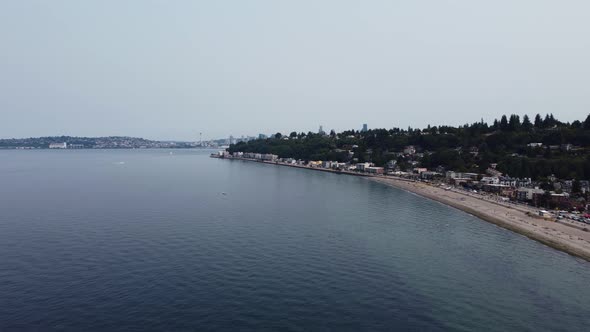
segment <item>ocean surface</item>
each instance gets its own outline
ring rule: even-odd
[[[54,150],[25,151],[0,151],[0,331],[24,330],[105,331],[361,331],[421,330],[429,331],[587,331],[590,325],[590,264],[436,202],[362,178],[248,162],[210,159],[206,150]]]

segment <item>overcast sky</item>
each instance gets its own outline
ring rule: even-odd
[[[504,113],[531,114],[551,112],[564,122],[585,118],[590,111],[590,0],[499,0],[325,1],[251,1],[163,1],[131,0],[59,1],[0,0],[0,137],[21,137],[64,134],[82,136],[127,135],[158,139],[196,140],[200,131],[205,139],[263,133],[317,130],[321,123],[326,130],[360,129],[364,122],[371,127],[423,127],[429,124],[462,124],[483,119],[490,121]]]

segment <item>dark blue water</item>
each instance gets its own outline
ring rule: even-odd
[[[590,264],[435,202],[361,178],[245,162],[210,159],[207,152],[155,150],[79,151],[0,151],[0,330],[125,330],[308,331],[409,330],[582,331],[590,327]]]

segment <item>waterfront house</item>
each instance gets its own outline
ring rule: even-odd
[[[356,166],[356,170],[359,171],[365,171],[366,168],[373,166],[373,164],[371,163],[366,162],[364,163],[357,163]]]
[[[370,166],[372,167],[367,167],[363,170],[365,170],[365,172],[372,174],[384,174],[384,168],[382,167],[378,167]]]
[[[431,171],[424,171],[420,173],[420,178],[424,180],[432,180],[438,177],[441,177],[442,175],[442,174],[437,172]]]
[[[395,160],[391,160],[387,162],[386,167],[388,169],[395,169],[396,165],[397,165],[397,161]]]
[[[482,177],[482,179],[480,181],[481,184],[486,185],[493,185],[500,184],[500,181],[498,177],[492,176],[490,177]]]
[[[519,188],[516,192],[516,199],[520,201],[532,201],[533,199],[534,194],[536,194],[540,195],[544,194],[544,190],[537,188]]]
[[[467,179],[471,181],[476,181],[479,175],[480,174],[474,173],[465,173],[461,172],[447,171],[446,174],[446,178],[449,179]]]
[[[49,146],[50,149],[67,149],[67,143],[65,142],[61,143],[50,143]]]
[[[424,172],[427,172],[428,171],[427,168],[414,168],[413,171],[415,173],[420,174]]]
[[[257,159],[261,159],[265,161],[276,161],[278,159],[278,155],[270,154],[264,154],[261,156],[262,157]]]
[[[494,177],[498,177],[502,176],[502,172],[499,172],[499,171],[494,168],[496,167],[491,167],[486,170],[486,172],[487,174]]]

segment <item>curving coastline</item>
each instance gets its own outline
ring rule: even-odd
[[[507,205],[465,194],[460,192],[447,190],[424,183],[393,177],[376,176],[351,172],[341,171],[275,162],[268,162],[242,158],[227,158],[231,160],[235,160],[264,163],[270,165],[285,166],[310,170],[365,177],[371,180],[419,195],[458,209],[473,215],[483,220],[517,233],[556,249],[590,262],[590,232],[584,230],[580,227],[541,218],[536,216],[538,209],[522,206]]]
[[[549,220],[543,219],[534,215],[535,210],[520,206],[507,206],[495,202],[474,197],[469,195],[432,186],[423,183],[408,181],[394,178],[370,177],[371,180],[414,193],[458,209],[473,215],[479,218],[520,234],[553,248],[584,259],[590,262],[590,233],[580,228]]]

